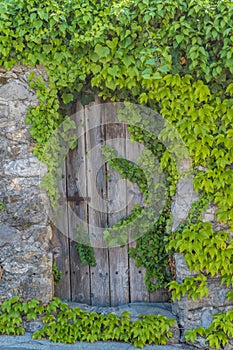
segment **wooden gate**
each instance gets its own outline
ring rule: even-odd
[[[123,180],[117,172],[109,167],[105,162],[100,148],[106,143],[115,147],[121,156],[135,162],[140,151],[140,146],[130,144],[126,125],[117,121],[116,112],[114,105],[92,103],[85,107],[79,107],[78,117],[80,125],[80,117],[83,130],[78,140],[78,148],[68,152],[63,172],[61,195],[67,199],[67,206],[62,215],[63,229],[61,233],[58,229],[54,229],[54,244],[60,252],[56,260],[57,266],[62,272],[62,279],[55,288],[55,294],[65,300],[103,306],[112,306],[139,301],[149,302],[160,301],[167,301],[169,297],[167,290],[160,290],[150,294],[146,289],[144,280],[145,272],[144,268],[136,268],[134,260],[128,257],[128,249],[137,243],[132,242],[123,247],[106,248],[106,243],[103,239],[103,228],[110,227],[118,220],[128,215],[135,203],[142,203],[143,198],[137,186],[127,180]],[[76,250],[77,238],[77,226],[81,221],[87,224],[89,237],[95,253],[96,267],[84,266],[81,262]]]

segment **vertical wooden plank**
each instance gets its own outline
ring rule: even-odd
[[[129,302],[129,280],[128,271],[128,244],[124,247],[114,247],[109,249],[110,289],[111,305],[114,306],[124,304]],[[122,218],[126,216],[126,180],[122,179],[119,173],[107,165],[108,180],[107,184],[108,202],[107,200],[108,212],[108,225],[110,227]],[[126,128],[123,123],[118,122],[116,114],[116,107],[112,104],[109,103],[105,105],[104,113],[106,126],[105,127],[106,143],[116,149],[119,155],[125,158],[125,144]]]
[[[160,289],[152,293],[147,291],[144,280],[145,278],[146,269],[144,267],[136,268],[135,264],[135,260],[130,258],[129,260],[130,270],[130,288],[131,302],[142,301],[149,302],[147,301],[154,302],[165,302],[170,300],[170,294],[167,289]],[[128,211],[129,213],[135,203],[143,204],[143,197],[139,190],[138,186],[135,184],[129,184],[128,182],[128,187],[127,191],[128,197]],[[131,145],[127,141],[126,152],[127,156],[129,160],[136,162],[137,159],[142,150],[143,150],[144,146],[137,143],[138,144]],[[136,242],[131,242],[129,247],[136,247]]]
[[[85,201],[78,203],[70,201],[68,204],[69,232],[70,242],[70,256],[71,290],[71,299],[72,301],[90,304],[90,267],[83,265],[77,252],[77,243],[83,243],[83,239],[80,235],[81,228],[77,229],[82,221],[87,223],[87,202]],[[86,178],[85,145],[85,133],[84,112],[84,108],[79,104],[77,104],[77,110],[74,117],[77,127],[78,147],[74,150],[70,150],[67,157],[67,177],[68,181],[67,186],[67,195],[73,197],[77,192],[80,197],[87,197]]]
[[[150,302],[167,302],[171,300],[171,294],[168,289],[162,288],[154,292],[151,292],[150,295]]]
[[[146,271],[144,267],[137,268],[135,265],[135,259],[129,258],[130,294],[130,301],[133,302],[141,302],[139,301],[148,302],[149,300],[149,293],[146,288],[144,280],[145,278],[145,271]],[[133,207],[136,203],[141,204],[143,203],[143,196],[138,187],[137,184],[133,184],[127,181],[127,214],[128,216]],[[127,135],[128,140],[126,143],[126,158],[131,161],[136,162],[138,157],[143,149],[144,147],[138,143],[134,144],[130,143],[129,139],[129,135]],[[133,241],[129,243],[129,248],[135,247],[137,242]]]
[[[96,266],[90,268],[91,274],[91,301],[92,305],[106,306],[110,305],[109,280],[109,264],[108,249],[102,247],[106,247],[106,242],[103,241],[103,230],[106,226],[107,218],[107,209],[106,202],[107,196],[105,163],[101,152],[101,148],[104,142],[104,129],[102,123],[102,108],[98,101],[85,107],[85,118],[87,129],[86,140],[87,150],[86,148],[87,170],[87,182],[88,196],[90,200],[88,204],[88,215],[89,235],[91,244],[94,248],[96,262]]]
[[[58,209],[55,222],[55,226],[53,232],[53,245],[55,254],[54,255],[56,263],[58,268],[62,273],[62,278],[60,282],[56,286],[55,284],[54,294],[64,300],[70,300],[71,295],[70,292],[70,267],[69,244],[69,234],[68,225],[67,208],[67,204],[65,200],[64,202],[58,205]],[[62,172],[62,178],[59,185],[59,191],[62,198],[66,198],[66,165],[64,161]]]

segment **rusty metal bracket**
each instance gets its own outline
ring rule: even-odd
[[[73,196],[61,197],[59,199],[59,204],[64,204],[66,202],[75,202],[76,205],[80,204],[82,202],[86,202],[84,201],[88,202],[90,201],[90,197],[80,197],[77,191]]]

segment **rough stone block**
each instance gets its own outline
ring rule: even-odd
[[[194,201],[195,202],[198,198],[198,196],[193,187],[193,177],[191,176],[184,176],[183,178],[178,181],[177,186],[176,194],[173,201],[172,207],[173,223],[172,230],[174,231],[178,228],[179,224],[185,221],[189,213],[191,207]],[[189,163],[184,163],[183,167],[186,171]],[[185,167],[186,164],[186,169]]]
[[[6,84],[1,86],[0,89],[0,97],[10,101],[19,100],[23,100],[28,99],[29,95],[29,91],[25,88],[25,86],[21,84],[19,80],[15,79],[17,80],[12,80],[10,81]]]
[[[2,120],[3,119],[7,119],[9,112],[8,102],[6,101],[3,100],[5,99],[0,99],[0,123]],[[0,125],[1,128],[1,123]]]
[[[184,255],[182,254],[176,253],[174,254],[174,258],[176,269],[176,278],[177,282],[181,283],[184,279],[186,277],[187,277],[195,276],[195,273],[190,271],[187,266],[184,260]]]
[[[207,284],[209,292],[208,296],[198,299],[194,301],[188,298],[186,294],[181,300],[173,304],[173,311],[177,316],[180,325],[182,330],[182,334],[181,340],[185,341],[184,340],[184,336],[187,330],[196,328],[200,326],[208,328],[213,319],[214,314],[221,312],[225,312],[232,309],[233,304],[232,300],[227,300],[227,294],[231,289],[221,284],[221,277],[210,278],[210,276],[207,280]],[[175,254],[176,269],[177,277],[177,281],[181,283],[185,277],[194,275],[187,267],[184,261],[183,254]],[[201,347],[206,346],[204,339],[200,337],[197,341],[197,345]]]
[[[3,169],[5,176],[14,176],[18,177],[20,176],[25,178],[27,177],[31,177],[40,176],[41,172],[40,168],[40,164],[38,160],[34,157],[32,157],[29,154],[27,159],[14,159],[11,161],[3,165]]]
[[[41,197],[40,181],[47,168],[33,156],[30,144],[29,126],[25,126],[25,120],[27,108],[37,103],[35,92],[30,89],[27,80],[30,68],[17,68],[9,72],[1,71],[0,79],[0,162],[2,171],[0,175],[0,199],[4,206],[0,211],[0,302],[18,294],[24,300],[37,298],[46,304],[53,296],[53,285],[52,266],[53,258],[50,250],[51,228],[48,223],[49,218],[47,213],[48,199],[44,194]]]

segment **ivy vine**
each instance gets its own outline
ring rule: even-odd
[[[149,107],[162,115],[178,132],[184,141],[192,160],[193,180],[196,191],[202,194],[204,201],[217,206],[217,220],[229,228],[216,232],[210,223],[202,223],[200,217],[171,235],[167,248],[169,252],[178,251],[183,252],[189,268],[202,276],[214,276],[218,273],[222,274],[223,282],[229,285],[233,284],[231,268],[232,264],[232,239],[230,233],[233,228],[233,154],[232,149],[233,125],[233,64],[232,33],[233,3],[217,0],[198,1],[194,0],[130,0],[119,2],[85,0],[79,1],[45,0],[2,0],[0,6],[0,64],[9,69],[14,65],[19,63],[32,66],[43,65],[46,69],[48,76],[48,83],[41,77],[30,77],[32,86],[37,92],[39,104],[28,112],[27,121],[31,126],[30,131],[36,142],[34,153],[48,165],[48,175],[56,165],[56,159],[45,159],[43,155],[44,146],[54,130],[66,117],[64,112],[67,106],[79,96],[91,90],[103,98],[115,101],[128,101]],[[230,315],[216,316],[207,336],[210,343],[217,348],[227,341],[223,338],[212,342],[213,330],[218,329],[221,335],[222,328],[216,324],[221,318],[227,321],[223,330],[228,339],[232,320]],[[190,285],[190,297],[196,293],[193,283],[184,282],[184,287],[179,287],[182,293]],[[47,186],[55,198],[52,176],[48,176]],[[166,148],[160,160],[162,164],[166,164],[169,153]],[[175,192],[176,175],[173,171],[174,177],[170,189]],[[177,288],[172,281],[171,288]],[[200,202],[199,212],[203,208]],[[197,289],[203,284],[197,283]]]
[[[88,312],[76,307],[70,308],[67,303],[62,302],[59,298],[54,298],[46,305],[42,305],[38,300],[34,299],[22,302],[18,296],[14,297],[3,302],[0,306],[0,335],[22,335],[26,332],[24,326],[26,321],[42,321],[43,324],[40,330],[36,330],[32,335],[32,339],[48,339],[54,342],[72,344],[78,341],[86,341],[92,343],[99,341],[121,341],[134,344],[135,347],[142,348],[147,344],[166,344],[168,340],[173,334],[171,329],[175,321],[159,314],[157,315],[145,315],[141,314],[137,320],[130,319],[130,312],[124,311],[118,316],[110,313],[105,315],[94,312]]]
[[[62,277],[62,271],[59,270],[57,265],[55,261],[52,266],[52,270],[54,281],[54,285],[56,285],[61,281]]]
[[[129,250],[130,257],[135,259],[136,267],[146,267],[145,282],[148,291],[152,292],[160,288],[165,287],[172,277],[169,261],[171,254],[166,250],[166,246],[170,230],[171,216],[170,208],[171,206],[171,194],[174,194],[172,188],[177,178],[177,170],[173,163],[172,156],[166,163],[166,168],[163,163],[159,163],[165,151],[165,147],[162,142],[158,141],[156,136],[137,126],[128,125],[128,130],[130,134],[132,142],[136,141],[142,143],[146,148],[146,154],[149,149],[149,157],[145,157],[142,153],[139,158],[139,164],[133,163],[119,156],[113,148],[107,145],[102,148],[102,152],[109,166],[118,171],[123,179],[126,178],[132,182],[137,184],[145,198],[143,205],[152,206],[154,219],[152,220],[143,206],[136,204],[127,218],[124,218],[110,228],[104,231],[104,237],[110,245],[123,245],[127,243],[129,238],[128,234],[129,230],[136,241],[136,247]],[[158,165],[163,171],[163,175],[167,175],[164,184],[167,190],[163,192],[164,207],[155,219],[155,208],[153,205],[155,201],[155,196],[148,197],[152,189],[149,185],[151,178],[154,183],[153,172],[158,169]],[[156,184],[158,189],[160,185],[157,178]],[[148,225],[148,221],[152,221],[152,225]],[[153,155],[156,161],[157,165],[153,161]],[[146,174],[142,169],[147,169]],[[151,172],[147,171],[151,168]],[[133,231],[136,230],[136,235]]]

